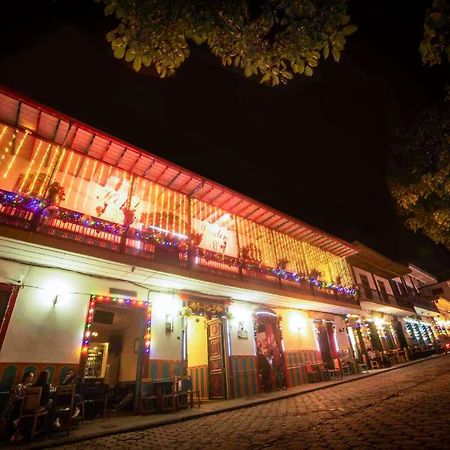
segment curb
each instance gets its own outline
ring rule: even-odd
[[[72,444],[93,439],[120,434],[145,430],[158,427],[197,419],[209,416],[238,410],[252,407],[298,396],[357,381],[407,367],[425,362],[446,355],[444,354],[438,354],[399,365],[359,375],[349,379],[331,382],[325,385],[315,387],[299,392],[287,392],[270,398],[256,399],[248,403],[223,407],[213,411],[203,411],[187,416],[174,417],[161,420],[146,424],[132,425],[121,428],[116,428],[112,430],[107,430],[95,432],[85,436],[61,438],[54,441],[48,441],[15,448],[34,450],[52,448],[58,447],[64,445]]]

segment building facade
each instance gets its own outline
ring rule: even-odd
[[[188,374],[204,399],[235,398],[286,385],[292,386],[308,382],[308,363],[321,363],[333,370],[337,359],[363,359],[370,345],[388,353],[415,344],[404,320],[418,320],[405,276],[412,272],[359,244],[352,245],[267,206],[6,89],[0,87],[0,392],[7,392],[25,371],[49,370],[52,382],[57,383],[71,367],[87,380],[100,380],[112,386],[133,382],[138,393],[141,380],[161,380]],[[270,364],[270,376],[264,377],[263,364]]]
[[[72,367],[87,379],[102,379],[111,385],[190,374],[203,398],[231,398],[255,393],[262,389],[258,358],[262,355],[273,365],[278,365],[288,386],[307,382],[306,363],[321,361],[333,368],[336,356],[351,354],[344,315],[361,311],[345,257],[356,252],[350,244],[235,192],[5,89],[0,91],[0,275],[2,302],[0,340],[0,391],[4,391],[27,370],[48,369],[55,383]],[[274,388],[274,376],[266,388]]]

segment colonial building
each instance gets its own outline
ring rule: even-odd
[[[345,316],[362,314],[346,258],[357,253],[353,245],[203,177],[8,90],[0,88],[0,280],[1,284],[0,391],[7,391],[25,370],[50,370],[53,382],[58,382],[69,368],[75,368],[86,379],[100,379],[111,386],[130,381],[138,387],[142,379],[158,380],[189,373],[203,398],[231,398],[255,393],[263,388],[257,359],[262,356],[273,365],[280,364],[288,386],[307,382],[306,363],[323,362],[332,369],[337,356],[353,356]],[[403,314],[406,306],[394,304],[387,313]],[[380,295],[380,284],[369,288]],[[275,387],[273,377],[266,388]],[[382,299],[374,303],[386,306]]]
[[[355,283],[359,289],[359,298],[362,311],[362,316],[353,316],[353,320],[349,320],[349,331],[358,355],[365,354],[367,360],[367,347],[389,354],[392,353],[394,362],[401,354],[398,350],[409,348],[421,353],[428,350],[438,337],[439,333],[434,320],[439,317],[439,313],[434,302],[419,292],[419,286],[430,280],[432,276],[416,266],[411,265],[407,267],[386,257],[358,242],[354,242],[353,246],[358,252],[348,257]],[[406,359],[412,356],[411,352],[405,352]]]

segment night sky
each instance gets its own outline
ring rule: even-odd
[[[412,262],[435,274],[442,274],[450,268],[450,253],[421,235],[406,230],[396,213],[386,186],[386,177],[396,169],[389,160],[389,139],[393,130],[407,121],[411,114],[439,100],[448,71],[445,67],[429,68],[422,67],[418,50],[427,1],[353,0],[350,13],[361,29],[350,37],[340,63],[322,62],[312,78],[301,77],[292,81],[285,87],[268,87],[243,77],[238,71],[222,67],[206,48],[193,46],[191,56],[172,79],[161,80],[152,75],[137,74],[124,63],[113,58],[104,34],[114,27],[114,19],[104,17],[102,6],[90,0],[41,1],[37,2],[14,1],[9,15],[4,14],[0,35],[0,83],[23,93],[40,102],[236,190],[351,242],[357,240],[402,263]]]

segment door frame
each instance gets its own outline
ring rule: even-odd
[[[20,287],[19,285],[8,284],[4,283],[0,283],[0,290],[7,292],[9,292],[9,296],[3,317],[0,324],[0,352],[2,349],[3,345],[10,322],[11,318],[17,299]]]

